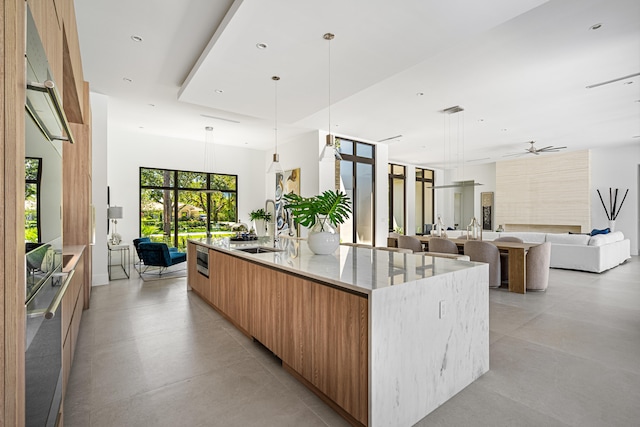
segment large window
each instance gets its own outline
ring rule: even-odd
[[[154,241],[162,241],[180,248],[186,247],[186,239],[205,237],[207,233],[218,234],[229,234],[232,224],[237,222],[237,176],[199,172],[144,168],[140,168],[140,236],[148,236]]]
[[[431,230],[431,226],[434,222],[433,190],[434,178],[434,173],[432,170],[416,168],[416,201],[415,206],[416,230],[416,234],[428,234]]]
[[[373,245],[375,241],[374,229],[375,221],[375,151],[373,145],[353,141],[340,138],[336,140],[340,143],[340,152],[343,159],[340,163],[340,182],[341,190],[345,191],[351,200],[353,212],[351,218],[340,227],[341,242],[350,243],[359,243]]]
[[[40,195],[42,172],[42,159],[27,157],[25,161],[25,242],[41,242],[41,232],[40,209],[41,198]]]
[[[389,191],[389,231],[404,234],[405,230],[405,202],[406,198],[405,181],[406,175],[404,166],[393,164],[389,164],[388,167]]]

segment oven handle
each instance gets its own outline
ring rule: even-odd
[[[75,269],[68,273],[67,277],[51,303],[47,309],[44,315],[46,319],[50,319],[54,317],[57,310],[60,304],[68,286],[72,278],[75,273]]]

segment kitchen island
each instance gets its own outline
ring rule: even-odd
[[[342,245],[333,255],[313,255],[304,241],[282,238],[274,250],[272,242],[237,244],[212,239],[190,240],[188,246],[188,286],[248,336],[257,340],[282,360],[283,367],[322,398],[354,425],[385,426],[411,426],[487,371],[489,360],[488,265]],[[262,245],[265,251],[252,249]]]

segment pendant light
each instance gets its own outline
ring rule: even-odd
[[[336,145],[335,138],[331,133],[331,42],[336,36],[332,33],[325,33],[322,38],[328,41],[328,91],[328,110],[329,122],[328,133],[326,137],[326,143],[320,155],[320,160],[332,160],[330,159],[343,160]]]
[[[277,84],[280,79],[280,76],[273,76],[270,78],[274,81],[275,89],[275,124],[274,128],[275,134],[275,151],[273,155],[273,160],[267,172],[268,174],[277,173],[282,173],[284,172],[279,162],[279,155],[277,151],[278,133],[278,95]]]
[[[206,126],[205,129],[204,156],[203,161],[204,165],[203,168],[203,172],[208,173],[215,173],[215,157],[213,135],[213,126]],[[208,194],[217,192],[217,190],[208,189],[208,184],[207,187],[201,190],[203,193]]]
[[[460,188],[471,186],[480,186],[484,184],[473,181],[463,181],[464,177],[464,111],[463,107],[457,105],[452,107],[446,108],[440,111],[444,114],[444,128],[443,151],[443,170],[449,170],[453,169],[452,164],[452,156],[451,152],[453,146],[451,134],[452,121],[450,116],[456,114],[457,121],[452,124],[457,126],[455,145],[456,143],[456,174],[458,181],[452,184],[438,185],[430,188],[435,189]],[[447,148],[449,152],[448,161],[446,156]],[[447,128],[449,128],[448,137],[447,141]],[[462,144],[462,157],[460,147]]]

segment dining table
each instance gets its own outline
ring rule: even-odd
[[[503,253],[507,253],[509,262],[508,277],[508,291],[518,293],[526,294],[526,254],[530,248],[538,245],[535,243],[525,243],[487,240],[482,240],[494,245]],[[464,238],[447,238],[457,245],[461,253],[463,253],[464,245],[469,239]],[[415,236],[428,248],[428,243],[431,238],[437,236],[430,236],[424,235],[422,236]]]

